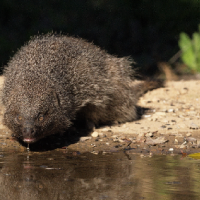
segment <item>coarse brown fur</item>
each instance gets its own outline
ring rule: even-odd
[[[135,73],[131,66],[132,62],[129,58],[119,58],[109,54],[102,50],[98,47],[81,39],[60,35],[49,34],[42,36],[36,36],[18,51],[10,61],[4,71],[5,79],[2,100],[5,107],[4,122],[13,132],[14,136],[25,142],[30,143],[34,142],[43,137],[62,131],[66,131],[72,124],[74,120],[85,121],[90,121],[96,125],[105,124],[111,124],[115,122],[125,122],[137,119],[136,103],[141,95],[148,90],[158,87],[157,82],[147,82],[135,80],[134,75]]]

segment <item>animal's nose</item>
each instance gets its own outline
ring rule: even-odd
[[[35,134],[35,130],[34,129],[29,127],[25,127],[23,130],[23,135],[29,136],[33,136]]]

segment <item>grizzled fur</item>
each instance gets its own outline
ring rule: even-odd
[[[96,125],[103,124],[111,124],[115,122],[122,122],[131,121],[137,118],[136,104],[140,95],[149,89],[153,89],[155,86],[145,82],[134,80],[134,72],[131,68],[131,61],[127,58],[118,58],[107,53],[96,46],[81,39],[60,35],[46,35],[35,37],[26,45],[21,48],[10,61],[4,71],[5,79],[2,100],[5,107],[4,122],[13,132],[14,136],[25,142],[30,143],[51,134],[65,130],[70,127],[74,119],[89,121]]]

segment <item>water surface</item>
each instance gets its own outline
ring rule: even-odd
[[[127,152],[99,154],[97,155],[90,153],[66,152],[62,150],[49,151],[49,152],[36,153],[30,152],[21,153],[11,152],[13,153],[0,152],[0,200],[22,200],[26,199],[33,200],[91,200],[102,200],[106,199],[113,200],[126,200],[137,199],[170,200],[199,199],[200,193],[200,160],[195,160],[187,157],[183,158],[179,155],[164,155],[148,157],[137,154],[127,154]]]

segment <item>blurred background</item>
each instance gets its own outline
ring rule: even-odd
[[[110,53],[119,56],[130,56],[135,60],[139,73],[145,76],[164,76],[168,79],[174,79],[185,74],[195,74],[199,71],[200,65],[200,32],[198,28],[200,21],[200,0],[169,0],[165,1],[161,0],[83,0],[21,0],[1,0],[0,5],[0,57],[1,71],[7,63],[9,59],[17,50],[21,46],[29,40],[31,36],[38,34],[52,32],[67,34],[84,38],[90,41],[104,49]]]

